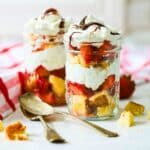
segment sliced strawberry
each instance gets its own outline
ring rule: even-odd
[[[56,101],[55,95],[51,92],[47,92],[49,93],[38,93],[38,96],[45,102],[50,105],[55,105]]]
[[[116,47],[111,44],[110,43],[110,42],[105,40],[103,44],[99,49],[98,56],[99,56],[99,60],[107,60],[114,59],[116,54],[114,51],[110,51]]]
[[[37,80],[37,87],[39,92],[43,93],[49,91],[51,89],[51,85],[49,83],[47,79],[39,77]]]
[[[48,77],[50,73],[48,70],[41,65],[37,67],[35,71],[35,74],[36,72],[39,76],[40,77]]]
[[[113,74],[114,75],[110,75],[106,78],[108,79],[105,79],[104,83],[101,85],[99,89],[102,90],[108,90],[112,88],[115,84],[115,75]]]
[[[63,68],[51,71],[50,74],[57,76],[64,79],[65,77],[65,67],[63,67]]]
[[[99,51],[107,51],[111,50],[115,48],[115,46],[114,46],[110,43],[111,42],[106,40],[102,43],[104,44],[99,48]]]
[[[90,96],[94,93],[93,92],[92,90],[85,87],[84,85],[76,83],[73,83],[69,81],[67,84],[68,84],[68,87],[69,93],[79,95],[85,95]]]
[[[90,45],[86,44],[88,45],[85,44],[82,44],[80,48],[80,53],[83,58],[84,59],[86,64],[90,64],[93,59],[93,57],[94,47]]]
[[[120,77],[120,97],[121,99],[125,99],[131,97],[135,89],[135,83],[132,79],[131,81],[131,76],[123,75]]]

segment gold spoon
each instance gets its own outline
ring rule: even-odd
[[[42,112],[40,116],[38,112],[39,111],[32,113],[29,111],[27,111],[31,108],[32,111],[32,107],[28,106],[30,107],[26,107],[26,105],[24,105],[24,98],[27,96],[31,96],[30,94],[32,93],[27,93],[29,94],[24,95],[19,98],[20,100],[20,105],[21,103],[20,107],[22,112],[23,112],[24,116],[25,116],[31,120],[40,120],[45,130],[45,134],[47,139],[48,140],[53,143],[66,143],[66,140],[61,137],[52,127],[49,127],[43,118],[43,114]],[[48,113],[51,113],[52,111],[52,109],[50,108],[48,108],[44,115]],[[44,103],[45,108],[48,106],[46,105],[48,104]],[[26,101],[27,99],[27,103],[29,102],[27,98]],[[34,104],[34,101],[33,102]],[[36,114],[35,113],[36,112]]]
[[[91,127],[92,127],[98,131],[98,132],[103,134],[104,135],[108,137],[116,137],[120,136],[116,133],[108,130],[104,128],[92,123],[85,120],[80,119],[74,116],[69,114],[70,113],[60,112],[54,112],[54,109],[49,105],[43,102],[40,98],[36,96],[32,93],[27,93],[25,94],[20,97],[20,101],[21,107],[27,111],[35,115],[42,116],[40,115],[45,116],[55,116],[70,117],[78,121],[80,121],[90,126]]]

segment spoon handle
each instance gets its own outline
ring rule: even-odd
[[[119,136],[118,133],[114,132],[111,131],[97,125],[85,120],[83,120],[74,116],[69,114],[70,113],[60,112],[62,113],[58,113],[58,114],[72,118],[85,124],[86,124],[95,129],[99,132],[108,137],[118,137]]]
[[[64,139],[51,127],[49,127],[45,121],[42,116],[37,116],[39,120],[40,120],[44,127],[46,135],[47,140],[48,140],[53,143],[66,143],[65,139]]]

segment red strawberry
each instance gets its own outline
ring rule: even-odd
[[[64,79],[65,77],[65,67],[63,67],[63,68],[51,71],[50,74],[57,76]]]
[[[37,90],[42,93],[49,91],[51,87],[49,86],[51,86],[48,81],[47,79],[39,77],[37,80],[37,87],[38,89]]]
[[[76,83],[68,82],[68,87],[69,91],[71,94],[84,95],[88,95],[89,96],[93,94],[91,93],[93,93],[91,89],[86,88],[84,85]]]
[[[39,77],[48,77],[50,73],[50,72],[41,65],[37,67],[35,71],[35,73],[39,75]]]
[[[38,93],[38,96],[45,102],[50,105],[55,105],[56,101],[55,95],[51,92],[47,92],[49,93]]]
[[[84,44],[82,45],[81,45],[80,49],[80,53],[84,60],[86,64],[90,64],[90,63],[93,59],[93,55],[94,47],[90,45],[86,44],[88,45]]]
[[[131,97],[135,89],[135,83],[132,79],[131,81],[131,76],[123,75],[120,77],[120,97],[121,99],[125,99]]]
[[[110,43],[110,42],[105,40],[103,44],[99,49],[99,51],[98,55],[100,60],[103,60],[108,59],[106,60],[114,59],[116,54],[116,53],[112,51],[110,51],[116,47],[111,44]]]
[[[113,74],[114,75],[110,75],[106,78],[108,79],[105,79],[104,83],[100,86],[100,90],[108,90],[112,88],[115,84],[115,75]]]
[[[115,46],[113,46],[110,42],[110,41],[105,40],[103,43],[103,44],[100,48],[99,50],[102,51],[107,51],[111,50],[115,48]]]

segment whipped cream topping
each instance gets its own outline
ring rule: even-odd
[[[81,21],[79,25],[71,25],[68,31],[65,35],[64,41],[65,39],[65,43],[66,41],[65,45],[67,49],[70,44],[73,46],[71,47],[80,48],[80,43],[87,42],[92,43],[96,46],[99,47],[101,46],[103,41],[105,40],[110,41],[111,44],[119,48],[120,48],[121,44],[121,36],[116,30],[109,26],[104,25],[104,23],[102,22],[90,15],[84,17]]]
[[[90,68],[83,67],[79,64],[71,64],[67,62],[66,65],[66,80],[81,84],[84,84],[87,88],[91,88],[93,90],[97,90],[99,87],[105,80],[109,75],[115,74],[116,76],[116,80],[119,81],[119,73],[118,71],[119,63],[117,58],[107,69],[103,69],[99,67],[99,68],[90,67]]]
[[[60,46],[56,46],[52,48],[46,49],[46,50],[33,53],[32,54],[29,50],[28,53],[26,50],[25,65],[26,69],[27,67],[27,71],[32,72],[39,66],[41,65],[47,69],[47,70],[51,71],[57,69],[63,68],[65,64],[65,59],[66,59],[65,55],[64,46],[62,45],[58,45]],[[28,50],[30,49],[29,47]]]
[[[60,15],[56,9],[52,8],[48,9],[42,14],[42,15],[37,18],[36,18],[29,20],[25,26],[25,34],[29,34],[44,35],[56,36],[61,33],[63,32],[64,33],[66,32],[71,23],[71,20],[66,18],[65,20],[61,15]]]

